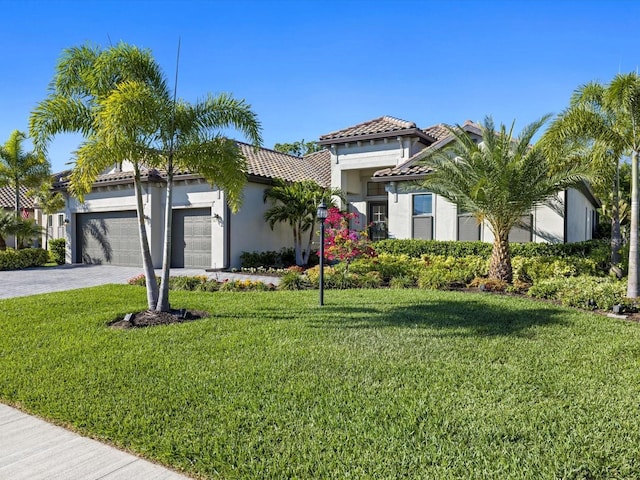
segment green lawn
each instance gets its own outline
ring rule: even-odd
[[[317,292],[194,293],[172,292],[172,306],[208,310],[213,317],[185,324],[133,330],[111,330],[104,325],[112,319],[145,308],[145,289],[128,286],[107,286],[69,292],[0,301],[0,400],[204,478],[260,478],[591,479],[640,478],[640,325],[577,312],[542,303],[500,296],[414,290],[383,290],[327,291],[325,307],[317,307]]]

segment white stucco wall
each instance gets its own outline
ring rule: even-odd
[[[567,242],[576,242],[592,239],[593,223],[593,219],[595,210],[592,204],[583,193],[575,189],[571,189],[567,191],[568,212],[567,217]]]
[[[278,251],[285,247],[293,247],[293,234],[290,226],[281,223],[275,224],[273,231],[264,219],[264,214],[272,205],[263,201],[263,194],[268,185],[255,183],[248,183],[244,190],[242,207],[236,214],[232,214],[229,220],[231,232],[230,259],[230,268],[240,268],[240,256],[242,252],[265,251]]]

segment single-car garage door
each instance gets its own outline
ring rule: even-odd
[[[211,268],[211,208],[204,208],[202,209],[179,209],[173,211],[172,228],[172,267],[181,268],[189,267],[202,268]]]
[[[76,261],[83,263],[95,263],[130,266],[142,266],[139,236],[137,226],[136,211],[123,211],[121,212],[109,212],[77,214],[77,244],[78,248]]]

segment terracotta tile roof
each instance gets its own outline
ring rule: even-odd
[[[320,141],[349,138],[359,136],[394,132],[416,128],[416,124],[390,116],[384,116],[350,127],[320,136]]]
[[[256,151],[252,145],[238,142],[243,154],[247,159],[249,175],[259,177],[271,179],[280,178],[286,181],[296,181],[311,179],[323,185],[328,185],[330,181],[330,154],[326,150],[304,157],[298,157],[268,149],[260,148]],[[95,182],[95,186],[132,182],[134,175],[132,171],[119,172],[100,175]],[[142,169],[142,181],[163,181],[166,176],[164,171],[153,169]],[[69,185],[68,171],[58,175],[58,182],[54,183],[55,188],[64,188]],[[186,171],[180,171],[174,174],[178,177],[197,176],[196,174]]]
[[[3,187],[0,187],[0,208],[9,209],[15,209],[15,192],[13,188],[14,187],[7,186]],[[28,188],[21,186],[20,189],[20,207],[27,209],[34,209],[34,203],[33,198],[27,195]]]
[[[321,150],[304,156],[304,159],[316,168],[317,177],[314,179],[320,186],[329,187],[331,183],[331,156],[330,151],[326,149]]]
[[[330,160],[322,163],[322,156],[314,157],[309,160],[310,156],[302,157],[298,157],[268,149],[260,148],[256,152],[252,146],[244,143],[238,142],[244,155],[247,159],[248,165],[248,173],[255,176],[274,179],[279,178],[286,181],[298,181],[310,179],[322,184],[327,177],[330,179]],[[325,155],[329,158],[328,150]]]
[[[423,130],[430,136],[437,139],[437,141],[414,155],[404,163],[394,168],[388,168],[374,172],[373,178],[386,179],[390,177],[418,177],[423,176],[433,171],[432,169],[421,164],[420,161],[430,152],[443,147],[452,141],[454,138],[450,133],[445,124],[438,124]],[[461,127],[466,131],[470,133],[481,134],[480,126],[468,119]]]

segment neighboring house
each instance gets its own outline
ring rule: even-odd
[[[41,224],[42,219],[38,210],[36,210],[34,203],[33,198],[27,194],[28,189],[25,187],[20,187],[20,197],[21,215],[25,218],[35,218],[37,223]],[[0,208],[7,212],[15,213],[15,190],[9,186],[0,187]],[[11,236],[5,236],[7,247],[15,248],[15,238],[12,234]]]
[[[292,244],[290,227],[278,223],[272,231],[264,219],[264,213],[270,206],[263,201],[264,190],[277,178],[292,181],[310,179],[327,186],[329,154],[325,151],[301,158],[262,148],[256,151],[251,145],[239,143],[248,163],[248,181],[243,193],[243,205],[237,213],[232,213],[226,204],[224,191],[210,185],[198,175],[178,172],[174,177],[172,249],[172,267],[194,267],[210,269],[222,269],[239,266],[241,252],[277,250]],[[99,176],[91,193],[87,194],[82,203],[67,194],[68,180],[63,177],[53,187],[65,193],[66,205],[65,218],[69,219],[66,229],[67,243],[67,263],[105,263],[142,266],[131,165],[124,164],[121,168],[115,168]],[[152,169],[144,171],[142,177],[145,220],[154,266],[159,269],[162,264],[162,252],[166,183],[161,172]]]
[[[422,130],[414,123],[386,116],[321,136],[319,142],[325,149],[301,158],[266,149],[255,150],[249,145],[239,143],[248,162],[248,180],[241,209],[233,215],[226,205],[224,192],[208,184],[196,174],[180,173],[175,175],[172,244],[172,266],[217,269],[239,267],[241,252],[276,250],[293,245],[289,225],[276,224],[272,231],[263,217],[269,206],[263,202],[264,191],[277,177],[289,182],[310,179],[322,185],[341,188],[347,197],[342,207],[359,214],[361,227],[371,224],[371,239],[412,238],[447,240],[475,240],[492,241],[491,231],[444,198],[418,188],[415,183],[430,172],[419,161],[430,149],[441,148],[451,141],[447,128],[440,124]],[[107,263],[123,265],[141,265],[141,261],[131,164],[103,172],[82,204],[67,194],[68,181],[63,174],[53,186],[66,194],[66,210],[58,221],[63,222],[67,241],[67,263]],[[559,192],[552,204],[538,207],[523,220],[523,227],[512,230],[511,241],[572,242],[591,239],[599,203],[587,185],[580,188]],[[165,181],[161,172],[149,169],[143,173],[143,196],[146,226],[155,267],[161,267],[165,194]],[[478,125],[467,121],[462,127],[477,141],[481,140]]]
[[[360,224],[371,224],[371,239],[376,240],[387,238],[410,238],[444,240],[473,240],[494,241],[489,228],[464,212],[459,211],[456,205],[439,196],[419,188],[417,182],[429,174],[429,169],[419,163],[427,151],[444,147],[453,140],[446,127],[441,124],[424,129],[417,128],[415,123],[386,116],[321,136],[319,143],[330,149],[332,186],[345,190],[347,202],[343,207],[360,214]],[[596,211],[600,204],[586,184],[579,188],[562,191],[546,205],[538,207],[522,220],[522,227],[511,231],[510,240],[516,242],[573,242],[591,239],[596,223]],[[468,121],[461,126],[477,142],[481,142],[481,132],[478,125]]]

